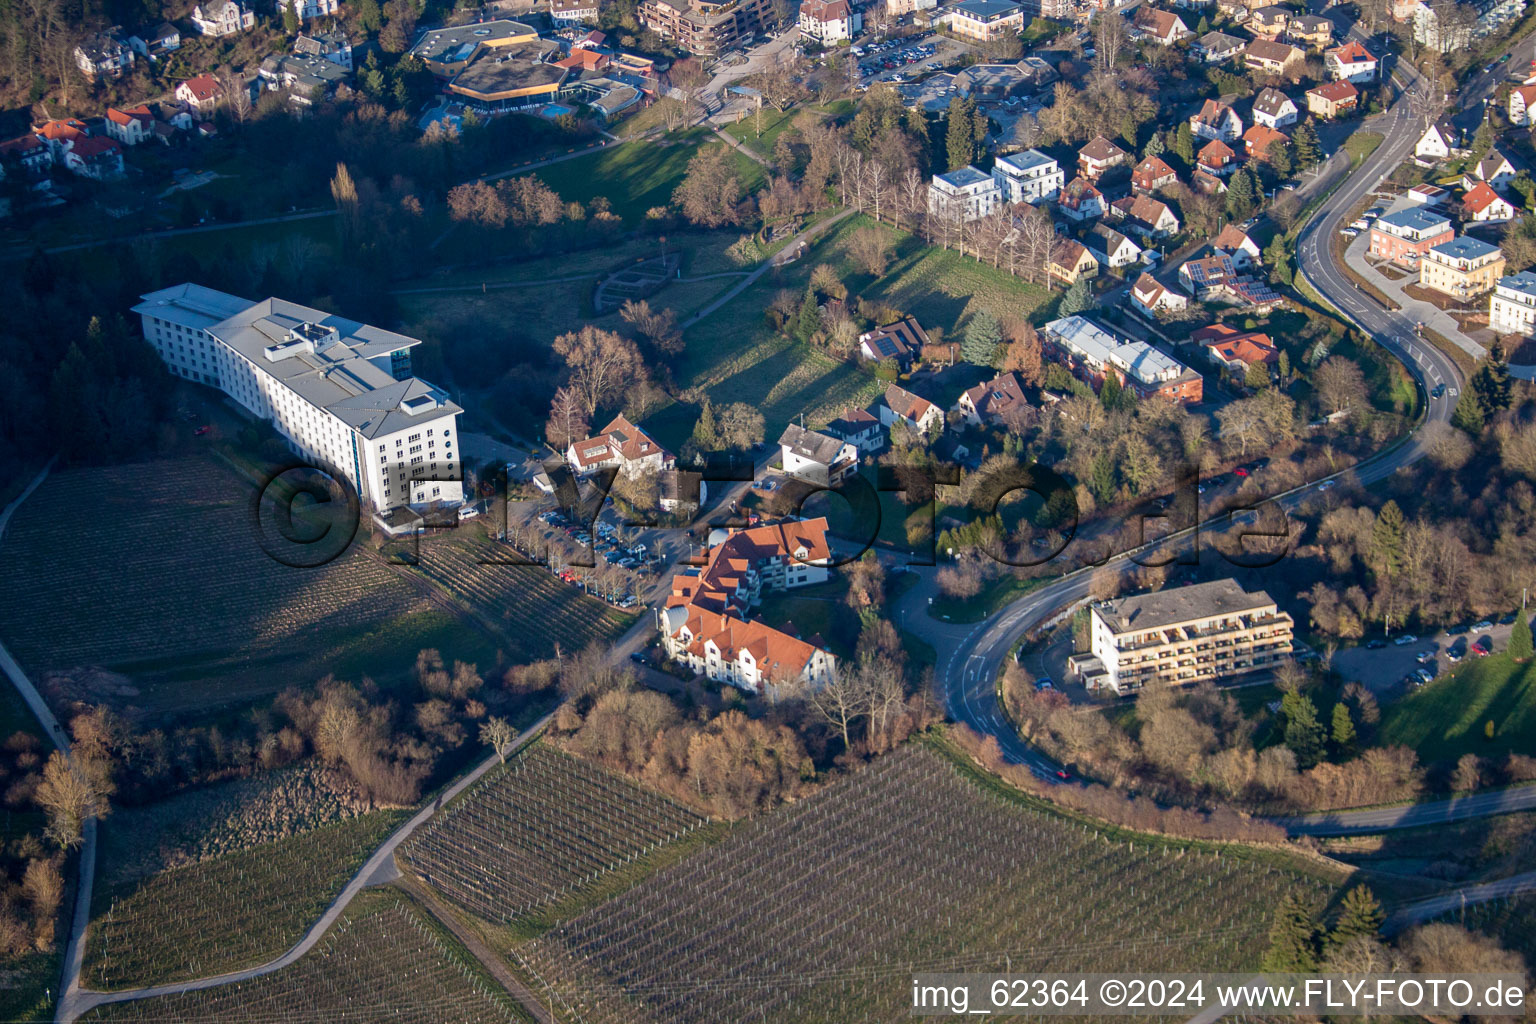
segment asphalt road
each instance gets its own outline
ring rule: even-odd
[[[1329,812],[1274,819],[1294,835],[1333,836],[1353,833],[1430,826],[1479,817],[1536,809],[1536,784],[1528,784],[1448,799],[1372,809],[1341,812]]]

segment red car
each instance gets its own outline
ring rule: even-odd
[[[199,437],[204,436],[210,433],[212,429],[211,425],[204,425],[199,427],[194,431],[194,435]]]
[[[1491,642],[1486,636],[1471,647],[1474,656],[1485,657],[1491,654]]]
[[[1066,769],[1058,769],[1055,774],[1061,780],[1066,781],[1071,779],[1071,775]]]
[[[1234,471],[1234,475],[1240,478],[1245,478],[1250,475],[1250,471],[1245,467],[1239,466]]]

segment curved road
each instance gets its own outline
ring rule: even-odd
[[[1328,243],[1352,208],[1412,151],[1427,122],[1414,112],[1423,84],[1418,75],[1405,66],[1401,74],[1410,83],[1390,109],[1362,126],[1384,136],[1380,147],[1353,172],[1341,147],[1307,190],[1323,189],[1342,175],[1349,175],[1298,236],[1298,257],[1303,274],[1329,303],[1403,362],[1420,385],[1427,408],[1424,422],[1448,421],[1455,404],[1450,392],[1464,386],[1454,361],[1414,337],[1414,323],[1360,292],[1336,264]],[[1041,587],[972,627],[933,621],[925,606],[935,592],[931,571],[897,603],[903,626],[934,646],[937,656],[936,674],[952,718],[994,737],[1008,760],[1026,765],[1040,778],[1057,783],[1059,766],[1022,739],[1003,714],[995,682],[1001,665],[1017,637],[1072,608],[1088,598],[1093,568],[1088,566]],[[1503,802],[1526,801],[1518,806],[1536,806],[1536,788],[1527,788],[1485,803],[1454,802],[1455,811],[1426,804],[1420,812],[1406,808],[1336,812],[1319,821],[1283,821],[1293,832],[1336,833],[1377,831],[1513,809]],[[1364,485],[1383,479],[1426,456],[1419,426],[1408,438],[1336,476]],[[1106,565],[1125,569],[1133,556],[1189,540],[1187,531],[1110,559]],[[1319,493],[1320,479],[1273,499],[1288,511]],[[1201,522],[1200,533],[1221,533],[1230,521]],[[1448,394],[1439,400],[1428,397],[1435,385],[1444,383]]]

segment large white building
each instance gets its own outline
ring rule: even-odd
[[[1035,149],[996,157],[992,174],[993,181],[1001,191],[1004,200],[1011,203],[1027,202],[1031,204],[1055,200],[1065,182],[1064,172],[1056,160]]]
[[[1003,199],[1002,191],[993,177],[969,165],[950,172],[933,176],[929,191],[929,212],[933,215],[959,221],[971,221],[990,215]]]
[[[299,456],[340,473],[355,487],[362,502],[382,512],[401,506],[462,503],[461,467],[456,417],[461,410],[441,389],[410,374],[410,351],[419,340],[276,298],[255,302],[193,284],[184,284],[146,294],[132,310],[141,316],[144,334],[174,375],[219,389],[259,419],[269,420]]]
[[[1536,335],[1536,273],[1523,271],[1499,280],[1490,299],[1490,326],[1496,334]]]

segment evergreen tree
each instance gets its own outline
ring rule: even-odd
[[[1313,119],[1309,118],[1297,126],[1294,135],[1294,150],[1296,163],[1305,170],[1315,166],[1321,158],[1321,146]]]
[[[1101,404],[1106,411],[1112,411],[1118,408],[1123,387],[1118,378],[1112,373],[1108,373],[1101,388],[1099,396]]]
[[[1324,753],[1325,729],[1318,719],[1317,708],[1312,699],[1298,690],[1284,694],[1281,711],[1285,720],[1284,743],[1296,756],[1298,766],[1303,769],[1312,767],[1322,760]]]
[[[1531,626],[1524,609],[1517,612],[1508,643],[1508,652],[1511,658],[1519,662],[1529,661],[1533,655],[1533,642]]]
[[[1270,933],[1270,943],[1261,965],[1262,970],[1273,973],[1305,973],[1315,970],[1317,965],[1316,929],[1305,906],[1296,894],[1288,894],[1277,908]]]
[[[1371,548],[1372,556],[1388,577],[1392,576],[1400,569],[1405,525],[1404,515],[1395,500],[1389,499],[1383,506],[1376,518],[1372,533]]]
[[[1177,156],[1187,165],[1193,165],[1195,153],[1195,139],[1188,121],[1182,121],[1175,134],[1174,149]]]
[[[1480,364],[1471,381],[1471,388],[1477,398],[1484,422],[1500,411],[1509,408],[1512,396],[1511,383],[1504,349],[1501,341],[1497,338],[1491,343],[1487,358]]]
[[[1088,486],[1095,500],[1102,505],[1106,505],[1113,501],[1117,492],[1117,484],[1114,462],[1107,451],[1101,451],[1094,459],[1091,465]]]
[[[1334,705],[1332,716],[1331,739],[1336,752],[1346,755],[1353,751],[1357,735],[1353,719],[1347,704],[1341,701]]]
[[[813,288],[808,287],[797,317],[793,335],[801,342],[809,342],[820,328],[820,312],[816,294]]]
[[[988,312],[984,310],[972,317],[967,326],[961,346],[961,357],[966,361],[978,366],[991,366],[1002,338],[999,322]]]
[[[1276,175],[1282,178],[1290,177],[1294,169],[1294,146],[1284,139],[1276,139],[1266,148],[1266,155],[1270,164]]]
[[[1202,15],[1195,30],[1197,35],[1202,36],[1208,33],[1210,30],[1208,18],[1204,15]]]
[[[1130,150],[1134,152],[1137,145],[1137,122],[1131,113],[1127,112],[1122,115],[1120,126],[1120,136]]]
[[[1226,195],[1226,207],[1229,214],[1234,220],[1241,221],[1246,220],[1257,206],[1258,194],[1254,179],[1247,168],[1239,168],[1231,177]]]
[[[1492,147],[1494,140],[1494,130],[1486,116],[1475,132],[1472,145],[1472,158],[1481,159]]]
[[[1248,365],[1244,378],[1244,387],[1257,391],[1266,388],[1270,385],[1270,376],[1266,364],[1261,361],[1256,361]]]
[[[957,96],[952,98],[946,113],[946,151],[948,170],[952,171],[970,164],[975,158],[976,142],[974,132],[974,117],[976,113],[975,103]]]
[[[1144,159],[1163,155],[1166,151],[1166,146],[1162,132],[1158,131],[1154,131],[1143,150]]]
[[[1069,316],[1087,310],[1092,305],[1088,282],[1086,278],[1080,277],[1077,281],[1072,283],[1064,294],[1058,306],[1058,311],[1061,316]]]
[[[1292,370],[1289,358],[1288,353],[1283,350],[1278,355],[1277,369],[1279,377],[1282,381],[1290,379]]]
[[[702,401],[697,421],[693,430],[692,439],[700,452],[715,452],[719,447],[718,428],[711,401],[706,395]]]
[[[300,21],[296,11],[296,3],[287,3],[282,7],[282,16],[284,31],[288,36],[296,36],[300,29]]]
[[[1327,943],[1330,949],[1338,949],[1356,937],[1378,938],[1385,918],[1380,904],[1368,886],[1360,885],[1349,890],[1341,901],[1339,917],[1328,936]]]
[[[1474,390],[1468,388],[1461,393],[1454,411],[1451,422],[1456,427],[1475,437],[1481,434],[1485,424],[1485,420],[1481,405]]]
[[[1277,232],[1263,253],[1264,262],[1270,266],[1272,280],[1288,285],[1292,282],[1293,274],[1289,257],[1289,250],[1283,234]]]

